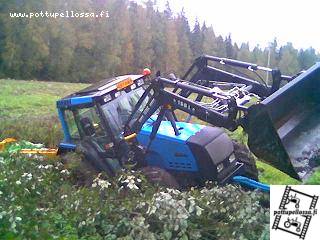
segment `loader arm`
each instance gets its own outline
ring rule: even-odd
[[[248,136],[248,144],[250,149],[255,155],[282,171],[299,180],[307,179],[320,162],[320,126],[319,124],[320,116],[319,112],[320,102],[319,94],[320,70],[319,62],[306,71],[302,71],[294,76],[290,76],[282,75],[280,70],[263,67],[250,63],[229,59],[204,55],[199,57],[186,73],[183,78],[197,84],[211,88],[239,84],[245,84],[247,90],[259,96],[261,100],[247,109],[242,117],[241,124]],[[272,82],[268,83],[258,76],[259,71],[266,72],[272,76]],[[233,68],[242,69],[252,74],[242,75]],[[187,96],[191,93],[185,90],[180,95]]]
[[[135,133],[139,133],[144,123],[153,115],[159,112],[157,122],[160,122],[165,117],[172,123],[172,127],[177,131],[175,128],[175,118],[174,110],[179,110],[192,115],[212,125],[225,128],[231,130],[235,130],[240,124],[238,116],[240,112],[247,109],[247,107],[237,103],[236,97],[217,89],[213,89],[178,79],[175,80],[159,77],[152,81],[138,102],[132,114],[127,121],[125,129],[125,135]],[[190,92],[189,97],[183,96],[171,89]],[[156,122],[154,126],[157,126]]]
[[[295,76],[290,76],[282,75],[278,69],[273,69],[255,64],[231,59],[205,55],[198,57],[182,78],[194,83],[196,83],[200,85],[209,86],[211,81],[221,81],[227,83],[233,83],[244,84],[251,87],[251,92],[258,95],[263,98],[268,96],[279,89],[282,81],[288,82],[295,78]],[[271,84],[267,83],[259,74],[257,71],[271,73],[272,82]],[[183,95],[188,95],[189,91],[184,91]]]

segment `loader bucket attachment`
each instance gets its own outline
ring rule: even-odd
[[[249,109],[243,125],[245,130],[248,134],[248,144],[251,151],[258,157],[294,178],[301,180],[305,180],[320,163],[320,64],[319,62],[305,72],[278,90],[258,104],[251,107]]]

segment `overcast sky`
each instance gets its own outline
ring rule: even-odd
[[[191,24],[197,16],[199,20],[212,25],[217,35],[227,36],[231,32],[232,39],[238,43],[245,42],[249,42],[251,47],[258,44],[263,48],[276,37],[280,46],[288,42],[292,42],[294,47],[299,48],[307,48],[312,46],[320,53],[320,1],[314,0],[254,0],[169,0],[172,10],[179,12],[183,6]],[[167,0],[158,0],[159,6],[164,6]]]

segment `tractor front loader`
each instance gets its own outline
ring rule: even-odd
[[[251,151],[260,158],[293,177],[300,180],[306,179],[317,165],[319,165],[320,151],[320,63],[316,64],[306,71],[300,73],[293,77],[281,75],[280,71],[276,69],[270,69],[253,64],[229,59],[213,57],[205,55],[197,59],[183,78],[187,79],[191,82],[212,88],[217,87],[226,88],[230,91],[236,84],[246,91],[247,95],[255,96],[259,99],[253,104],[246,103],[243,107],[238,103],[237,110],[243,113],[235,119],[238,125],[242,126],[248,135],[248,144]],[[272,82],[269,86],[260,75],[258,75],[259,70],[271,74],[272,78]],[[187,97],[189,93],[185,91],[180,94]],[[241,96],[234,96],[240,102]],[[225,71],[226,66],[230,66],[229,71]],[[243,101],[249,101],[250,98],[244,99],[242,96]]]

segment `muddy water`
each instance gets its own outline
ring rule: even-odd
[[[315,167],[319,166],[320,158],[320,110],[315,111],[301,124],[292,131],[286,138],[282,140],[284,146],[288,154],[295,169],[299,175],[302,180],[304,180],[311,174]]]

